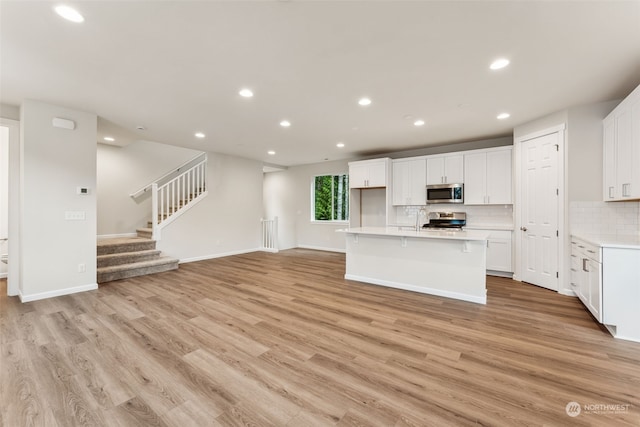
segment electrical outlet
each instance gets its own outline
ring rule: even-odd
[[[82,273],[86,272],[86,265],[84,263],[80,263],[79,265],[78,263],[78,273]]]

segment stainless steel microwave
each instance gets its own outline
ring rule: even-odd
[[[447,203],[452,204],[460,204],[464,203],[464,184],[438,184],[436,185],[426,185],[427,199],[427,204]]]

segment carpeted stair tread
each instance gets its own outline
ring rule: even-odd
[[[114,280],[139,276],[177,269],[179,260],[177,259],[164,256],[166,257],[160,257],[150,260],[125,264],[102,267],[97,269],[98,283],[102,283]]]
[[[154,240],[148,238],[136,237],[127,237],[123,238],[116,238],[100,240],[97,243],[97,255],[103,255],[116,253],[131,252],[145,250],[155,249],[156,243]]]
[[[111,266],[151,260],[160,256],[161,250],[151,249],[150,250],[146,250],[130,252],[124,252],[101,255],[97,256],[97,267],[99,268]]]
[[[137,236],[143,238],[152,238],[153,234],[153,229],[151,228],[140,228],[136,229]]]

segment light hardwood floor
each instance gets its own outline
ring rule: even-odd
[[[256,253],[181,265],[180,270],[105,284],[95,291],[23,304],[6,296],[6,281],[0,281],[1,397],[0,426],[92,426],[302,426],[595,425],[640,425],[640,344],[616,340],[600,328],[576,299],[506,279],[488,277],[488,304],[485,306],[343,280],[344,254],[291,249],[278,254]],[[584,405],[618,405],[618,412],[594,406],[572,418],[564,410],[571,401]]]

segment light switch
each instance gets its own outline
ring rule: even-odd
[[[86,215],[85,211],[66,211],[65,214],[65,220],[84,220],[86,219]]]

